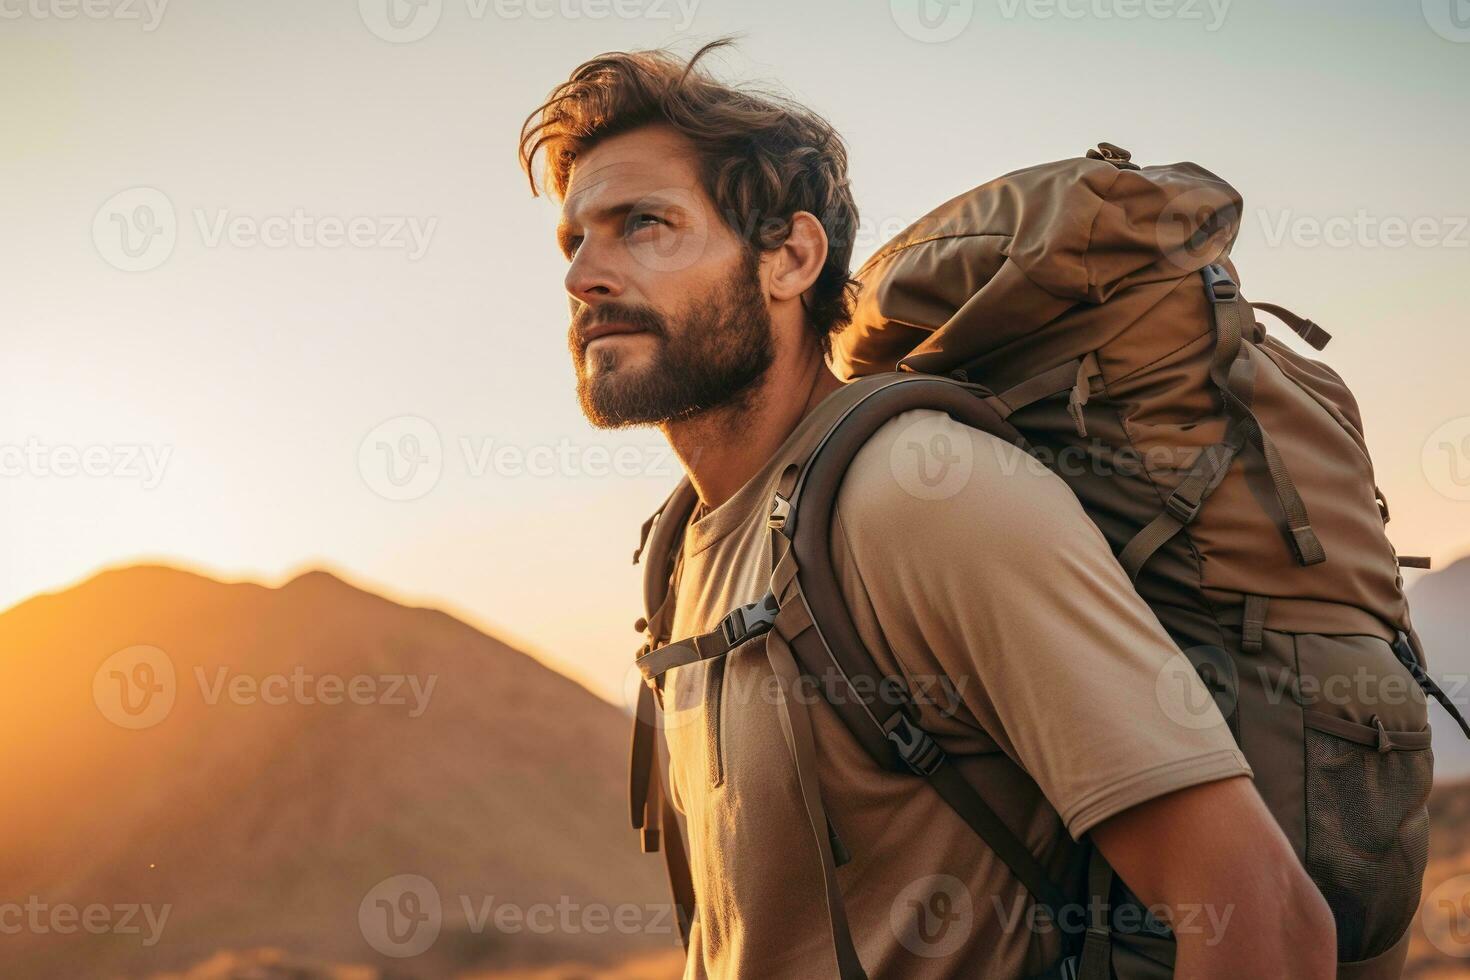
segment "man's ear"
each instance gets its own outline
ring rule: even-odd
[[[772,300],[783,301],[799,297],[815,283],[827,258],[828,240],[825,230],[818,219],[811,212],[801,211],[792,216],[790,233],[778,248],[767,254],[770,272],[768,286]]]

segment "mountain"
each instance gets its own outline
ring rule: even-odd
[[[1470,558],[1465,558],[1420,579],[1408,592],[1414,625],[1425,647],[1430,673],[1456,702],[1463,713],[1470,717]],[[1470,740],[1439,705],[1431,703],[1429,710],[1432,725],[1436,775],[1440,778],[1453,779],[1470,776]]]
[[[640,853],[628,823],[625,784],[626,714],[531,658],[437,610],[405,607],[316,571],[276,588],[217,581],[171,567],[146,566],[108,571],[61,593],[39,596],[0,614],[0,825],[0,900],[24,905],[21,931],[0,937],[5,978],[128,978],[178,972],[243,951],[273,948],[324,962],[359,965],[351,976],[433,977],[665,955],[675,943],[660,859]]]

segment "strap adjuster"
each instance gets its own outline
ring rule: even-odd
[[[1165,501],[1165,510],[1169,513],[1183,525],[1189,525],[1194,521],[1203,505],[1203,501],[1190,501],[1181,496],[1176,489]]]
[[[1239,295],[1239,290],[1237,285],[1223,266],[1219,264],[1210,264],[1201,269],[1205,291],[1211,302],[1217,304],[1236,300]]]
[[[773,504],[768,519],[768,527],[777,530],[784,530],[791,513],[791,502],[779,493],[774,493],[773,498]]]
[[[773,627],[779,606],[774,595],[768,592],[762,599],[734,608],[720,620],[719,627],[723,638],[728,646],[734,647],[748,638],[769,632]]]
[[[929,733],[913,725],[902,712],[897,712],[885,726],[886,737],[894,744],[902,761],[916,774],[927,777],[932,775],[945,760],[945,754]]]

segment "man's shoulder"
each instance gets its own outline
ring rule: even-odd
[[[898,414],[878,428],[857,453],[843,480],[837,506],[849,526],[937,529],[941,534],[960,527],[971,533],[983,527],[1048,524],[1092,526],[1067,484],[1031,454],[996,435],[963,423],[936,409],[915,409]]]

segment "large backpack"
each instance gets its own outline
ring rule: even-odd
[[[1409,615],[1400,567],[1428,561],[1397,557],[1384,532],[1389,507],[1376,486],[1356,403],[1339,375],[1269,336],[1253,311],[1269,311],[1319,351],[1330,337],[1321,328],[1278,307],[1246,302],[1228,253],[1238,230],[1242,199],[1227,183],[1192,163],[1140,168],[1118,146],[1103,144],[1083,157],[1016,171],[953,199],[899,234],[863,265],[853,323],[834,339],[833,368],[848,381],[837,420],[805,461],[785,469],[771,506],[773,588],[762,600],[733,610],[709,634],[672,641],[670,576],[696,496],[686,479],[644,526],[646,641],[637,659],[644,677],[633,740],[632,815],[647,850],[664,849],[684,928],[695,908],[675,816],[661,791],[655,750],[658,679],[671,668],[723,655],[761,633],[776,630],[787,643],[769,645],[773,668],[785,687],[801,674],[816,681],[853,735],[881,764],[922,777],[981,835],[1047,913],[1084,900],[1091,913],[1045,976],[1097,980],[1172,976],[1169,932],[1150,919],[1113,914],[1135,900],[1094,851],[1084,896],[1066,895],[922,729],[901,678],[884,676],[861,642],[838,585],[827,539],[841,477],[868,437],[901,411],[932,408],[1024,448],[1069,484],[1166,630],[1199,672],[1255,773],[1255,784],[1335,915],[1341,978],[1400,976],[1427,859],[1427,797],[1433,777],[1425,693],[1441,701],[1470,736],[1470,726],[1433,682]],[[826,876],[828,915],[842,977],[862,977],[832,871],[845,858],[822,812],[808,727],[782,701],[783,723]]]

